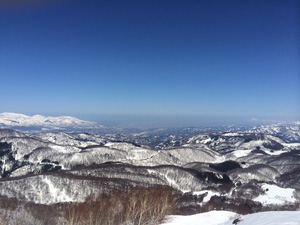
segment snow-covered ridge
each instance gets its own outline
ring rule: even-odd
[[[69,116],[49,117],[44,116],[40,115],[28,116],[23,114],[4,112],[5,113],[0,113],[0,126],[22,127],[38,126],[39,127],[73,127],[82,126],[87,127],[94,126],[97,124],[94,122],[81,120],[77,118]]]
[[[236,206],[254,204],[255,210],[259,210],[272,208],[279,210],[289,207],[294,210],[298,209],[300,198],[299,192],[300,188],[300,143],[290,143],[279,137],[260,133],[216,132],[195,134],[187,137],[177,136],[175,140],[183,140],[174,146],[168,140],[164,143],[171,145],[159,150],[140,143],[139,137],[135,137],[131,143],[131,134],[91,133],[78,129],[78,132],[28,132],[24,133],[8,129],[0,129],[0,176],[7,179],[0,180],[0,195],[43,204],[51,204],[68,201],[83,201],[91,193],[97,193],[113,187],[122,189],[131,186],[167,185],[182,193],[194,192],[196,200],[189,203],[193,210],[200,210],[201,206],[210,211],[216,205],[216,209],[237,210]],[[156,134],[147,136],[148,141],[157,143]],[[238,213],[253,212],[249,208],[244,208]]]

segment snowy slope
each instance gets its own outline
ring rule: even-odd
[[[158,150],[138,142],[126,142],[127,133],[119,135],[91,133],[87,132],[81,133],[48,132],[22,133],[7,129],[0,129],[0,176],[7,179],[0,181],[1,195],[6,196],[13,196],[30,201],[48,204],[70,199],[80,201],[94,190],[94,179],[99,181],[99,186],[108,187],[112,185],[120,187],[139,185],[143,186],[156,185],[168,185],[181,192],[197,192],[198,200],[194,202],[194,206],[205,207],[205,203],[217,209],[237,210],[226,207],[234,205],[255,205],[256,209],[269,207],[271,199],[277,198],[283,203],[272,206],[279,210],[283,210],[279,207],[294,204],[295,211],[300,199],[299,195],[300,185],[300,143],[288,143],[282,139],[271,135],[257,134],[220,132],[191,135],[183,145],[173,146]],[[47,190],[65,190],[67,198],[60,197],[55,198],[49,194]],[[273,195],[273,189],[269,187],[269,192],[263,184],[271,184],[283,191],[289,192]],[[28,194],[22,195],[24,184],[28,175],[33,185],[27,187]],[[45,192],[36,192],[39,184],[43,184]],[[81,181],[85,183],[85,188],[79,195],[77,189],[81,189]],[[155,137],[148,136],[149,140],[156,140]],[[41,179],[40,175],[44,175],[46,179]],[[50,173],[56,174],[53,178]],[[201,196],[208,192],[207,196]],[[249,213],[250,209],[245,209]]]
[[[83,126],[92,126],[96,125],[96,123],[88,121],[81,120],[74,117],[67,116],[53,117],[47,117],[40,115],[29,116],[21,114],[4,112],[5,113],[0,113],[0,126],[21,127],[28,127],[32,126],[45,127],[62,127]]]
[[[247,132],[252,133],[261,133],[274,135],[285,139],[291,142],[299,142],[300,140],[300,121],[292,123],[283,123],[266,125],[262,125],[254,127],[247,131]]]
[[[262,225],[299,225],[300,223],[300,212],[298,211],[272,211],[268,212],[263,212],[242,216],[240,217],[242,221],[237,225],[253,225],[257,224]],[[219,225],[231,225],[233,221],[228,221],[224,223]]]
[[[238,217],[238,214],[232,212],[226,211],[211,211],[209,212],[203,213],[187,216],[170,216],[168,219],[169,222],[162,224],[165,225],[214,225],[219,225],[226,221],[232,221],[234,218]]]
[[[235,219],[239,219],[241,220],[237,225],[256,225],[254,224],[261,225],[300,225],[300,211],[275,211],[255,213],[242,216],[232,212],[224,211],[209,211],[211,212],[204,213],[188,216],[169,216],[169,221],[171,222],[163,223],[163,225],[223,225],[232,225]]]
[[[262,194],[253,200],[258,201],[265,205],[272,204],[282,205],[288,203],[292,203],[296,202],[296,200],[294,196],[295,189],[289,188],[281,188],[275,185],[265,184],[263,184],[262,187],[265,192],[266,193]]]

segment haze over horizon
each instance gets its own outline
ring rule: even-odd
[[[106,124],[127,126],[131,124],[153,126],[153,124],[163,124],[171,126],[214,124],[218,125],[235,123],[244,124],[252,118],[257,118],[256,122],[300,120],[299,31],[299,1],[294,0],[256,1],[181,1],[177,0],[151,1],[80,1],[34,1],[33,0],[0,2],[0,76],[1,80],[0,97],[0,112],[13,112],[31,115],[38,114],[49,116],[69,115]]]
[[[70,117],[70,115],[57,115],[23,114],[11,112],[0,112],[0,129],[3,126],[12,128],[16,127],[44,126],[64,126],[95,127],[95,129],[99,125],[107,127],[130,128],[146,129],[155,128],[170,128],[197,127],[199,128],[208,127],[212,128],[234,126],[232,127],[247,126],[252,126],[274,124],[285,124],[297,122],[300,123],[300,121],[292,120],[285,118],[277,119],[279,118],[257,118],[255,117],[249,118],[245,116],[232,116],[194,115],[160,115],[120,114],[85,115],[87,116],[82,115],[78,117]]]

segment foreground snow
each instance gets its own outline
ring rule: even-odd
[[[226,211],[212,211],[204,213],[203,213],[187,216],[170,216],[168,219],[169,222],[162,224],[165,225],[203,225],[219,225],[227,221],[231,221],[238,217],[238,214],[232,212]]]
[[[253,225],[257,224],[262,225],[300,225],[300,212],[298,211],[272,211],[270,212],[263,212],[242,216],[240,217],[242,221],[237,225]],[[228,221],[222,224],[223,225],[231,225],[233,221]]]
[[[168,218],[169,222],[162,224],[165,225],[224,225],[229,225],[233,224],[233,221],[237,218],[241,220],[237,225],[252,225],[256,224],[261,225],[300,225],[300,211],[277,211],[263,212],[246,215],[239,215],[235,213],[227,211],[209,211],[211,212],[202,213],[194,215],[186,216],[171,216]]]

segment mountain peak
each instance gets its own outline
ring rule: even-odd
[[[28,127],[32,126],[45,127],[74,127],[81,126],[88,127],[97,125],[97,123],[89,121],[81,120],[77,118],[69,116],[63,116],[53,117],[49,116],[49,117],[41,115],[36,115],[30,116],[22,114],[7,112],[2,112],[4,113],[0,113],[0,126],[21,127]]]

